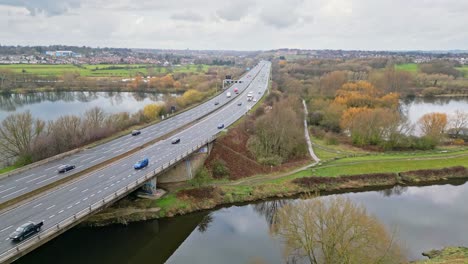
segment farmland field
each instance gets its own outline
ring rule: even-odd
[[[404,64],[401,64],[395,65],[395,67],[397,70],[401,70],[408,71],[414,73],[416,73],[418,70],[418,65],[415,63],[408,63]]]
[[[33,74],[41,76],[60,76],[67,72],[74,72],[79,73],[80,76],[91,77],[131,77],[137,74],[148,75],[148,68],[155,74],[167,72],[167,68],[159,66],[147,64],[110,64],[84,65],[78,66],[70,64],[59,65],[45,64],[11,64],[7,65],[0,65],[0,70],[4,69],[8,69],[14,72],[21,73],[24,69],[24,74]],[[173,72],[195,72],[199,70],[206,72],[210,65],[201,65],[201,68],[197,65],[184,65],[182,66],[177,66],[173,67]]]

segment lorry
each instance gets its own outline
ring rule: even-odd
[[[247,101],[252,101],[253,97],[253,93],[251,92],[250,91],[247,95]]]
[[[230,98],[231,96],[231,92],[227,92],[226,94],[227,98]]]

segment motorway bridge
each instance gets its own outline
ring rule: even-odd
[[[73,180],[15,205],[0,213],[0,262],[11,262],[77,224],[88,216],[111,204],[139,188],[146,182],[215,139],[219,131],[218,124],[223,124],[227,127],[246,114],[255,103],[247,100],[247,93],[252,92],[258,99],[267,91],[272,63],[263,60],[260,63],[240,78],[241,82],[234,85],[240,90],[238,95],[231,91],[232,97],[228,98],[225,94],[221,94],[196,107],[141,130],[141,135],[135,136],[127,135],[90,149],[83,150],[59,159],[49,159],[25,170],[10,174],[0,180],[0,204],[21,198],[31,193],[70,176],[80,176]],[[45,221],[42,231],[20,243],[13,243],[7,237],[16,227],[28,221]],[[146,157],[150,159],[149,166],[141,170],[133,170],[133,163]],[[69,173],[57,174],[57,167],[62,164],[73,164],[78,167]],[[171,145],[171,140],[163,138],[172,133],[171,137],[177,137],[181,140],[179,144]]]

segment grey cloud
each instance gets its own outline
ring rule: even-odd
[[[238,21],[242,18],[248,14],[248,10],[250,5],[252,3],[246,0],[238,0],[236,1],[232,1],[228,4],[224,6],[224,7],[217,10],[216,14],[221,18],[228,21]]]
[[[59,15],[64,13],[71,9],[80,7],[81,0],[62,0],[58,1],[52,0],[24,0],[20,1],[14,0],[0,0],[0,5],[23,7],[27,9],[33,16],[37,14],[43,13],[49,16]]]
[[[303,1],[301,0],[297,0],[293,1],[270,1],[269,5],[264,7],[260,14],[260,19],[266,24],[278,28],[285,28],[293,25],[299,22],[305,20],[298,14],[298,9]],[[310,21],[312,17],[308,16],[306,20]]]
[[[204,20],[204,18],[200,15],[196,13],[192,12],[186,12],[182,13],[176,13],[172,15],[171,16],[172,19],[177,20],[189,21],[196,22],[200,22]]]

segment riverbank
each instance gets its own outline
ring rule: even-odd
[[[468,247],[447,247],[440,250],[433,250],[425,252],[421,255],[428,257],[430,260],[423,260],[412,262],[418,264],[435,264],[435,263],[439,264],[468,263]]]
[[[83,224],[89,226],[103,226],[111,224],[126,224],[131,222],[186,214],[197,211],[211,209],[232,204],[243,203],[275,198],[292,197],[309,193],[320,194],[356,191],[363,191],[375,188],[387,188],[399,185],[419,185],[439,183],[457,179],[468,179],[468,168],[463,166],[457,166],[449,168],[418,170],[395,173],[383,173],[348,175],[333,177],[324,177],[316,176],[287,179],[279,179],[246,185],[235,185],[231,183],[213,183],[206,186],[195,188],[182,188],[170,193],[158,200],[137,199],[132,201],[125,199],[113,206],[87,219]],[[126,212],[120,215],[119,212]]]

